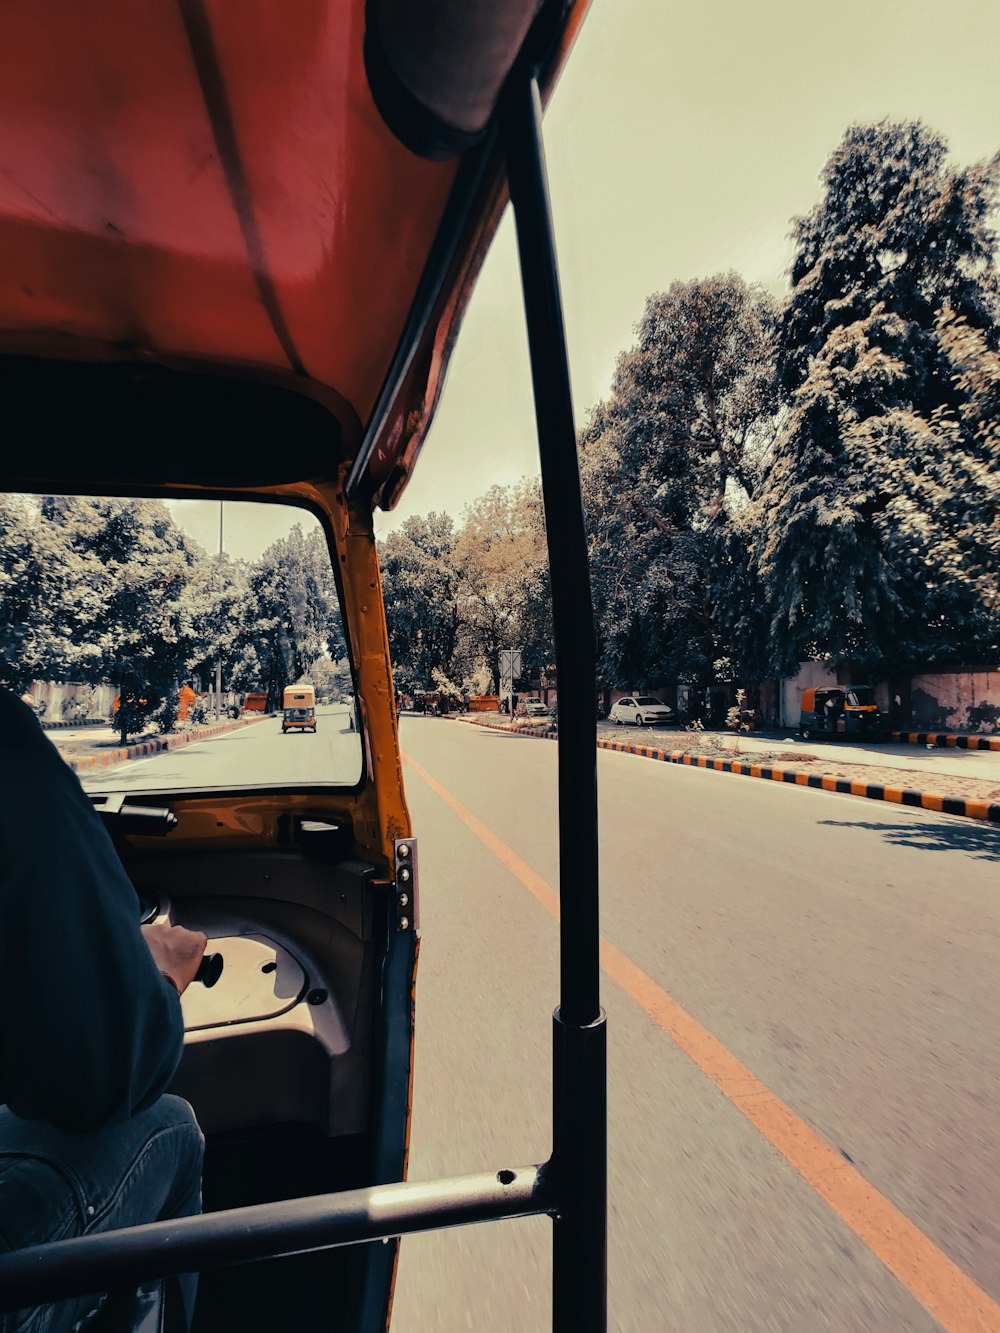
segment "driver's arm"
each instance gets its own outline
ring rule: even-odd
[[[161,973],[140,930],[136,895],[108,835],[76,778],[21,702],[5,694],[0,702],[0,733],[4,742],[0,762],[0,1096],[19,1117],[45,1120],[63,1129],[86,1133],[125,1118],[155,1100],[168,1086],[182,1053],[183,1027],[178,994]]]

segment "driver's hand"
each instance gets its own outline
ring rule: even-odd
[[[172,980],[181,994],[194,979],[208,942],[205,934],[165,922],[158,921],[141,926],[141,930],[158,969]]]

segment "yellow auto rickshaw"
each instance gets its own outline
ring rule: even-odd
[[[300,684],[286,687],[283,693],[282,735],[291,730],[309,730],[316,733],[315,698],[315,691],[312,685]]]
[[[0,99],[5,129],[0,155],[0,374],[7,420],[30,423],[32,448],[8,448],[0,465],[2,491],[85,506],[130,504],[137,522],[149,513],[171,571],[149,603],[156,610],[187,587],[198,553],[161,537],[183,502],[219,503],[220,552],[199,586],[210,599],[202,668],[273,689],[322,657],[337,612],[357,702],[358,731],[338,732],[342,767],[303,769],[317,747],[283,747],[276,758],[259,720],[146,762],[127,783],[112,767],[85,781],[137,889],[137,911],[204,931],[225,967],[211,991],[192,985],[183,997],[186,1037],[173,1088],[194,1106],[207,1139],[203,1214],[0,1254],[0,1310],[27,1309],[81,1292],[131,1293],[144,1280],[200,1270],[194,1332],[373,1333],[388,1327],[400,1237],[419,1230],[542,1214],[553,1220],[553,1328],[563,1333],[606,1330],[605,1024],[599,989],[594,633],[574,423],[541,139],[541,112],[585,13],[587,0],[513,0],[490,6],[459,0],[317,0],[228,5],[152,0],[137,10],[102,0],[66,4],[8,4],[0,18]],[[563,723],[559,726],[561,939],[560,1000],[553,1018],[553,1153],[542,1165],[483,1160],[480,1174],[407,1182],[419,893],[417,849],[405,800],[372,512],[398,502],[428,432],[464,308],[509,196],[516,219],[539,437]],[[222,557],[222,504],[296,505],[320,536],[287,548],[295,558],[246,577]],[[150,640],[136,635],[121,650],[170,653],[191,627],[183,617]],[[225,608],[253,595],[262,611],[226,633]],[[101,1333],[130,1329],[128,1310],[107,1308]],[[300,600],[281,590],[310,561]],[[254,634],[256,657],[239,657],[246,633]]]

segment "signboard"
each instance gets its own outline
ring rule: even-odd
[[[502,650],[500,654],[500,696],[507,701],[505,711],[510,713],[513,681],[522,675],[522,650]]]
[[[502,650],[500,656],[500,664],[501,682],[509,685],[522,674],[522,650]]]

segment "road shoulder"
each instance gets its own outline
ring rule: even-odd
[[[734,751],[721,751],[717,742],[692,740],[682,749],[671,749],[658,745],[598,738],[597,747],[659,761],[791,784],[971,818],[1000,824],[1000,785],[989,779],[935,773],[931,790],[923,773],[867,763],[837,762],[785,751],[777,741],[773,753],[740,756]],[[557,733],[543,726],[464,715],[461,721],[521,736],[555,740]]]

